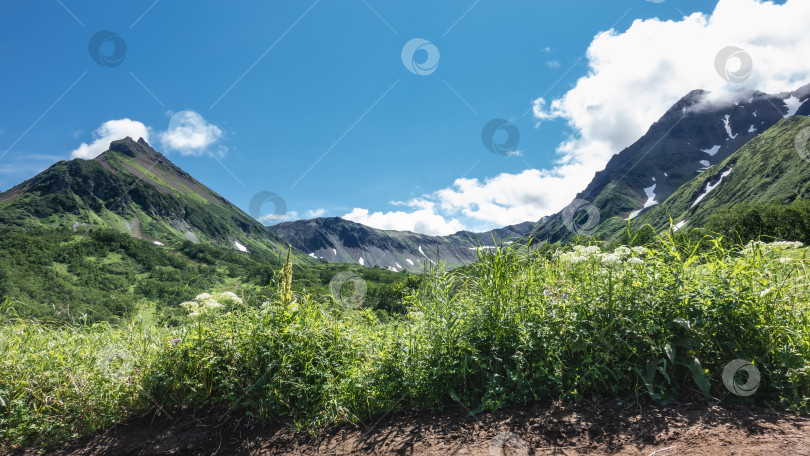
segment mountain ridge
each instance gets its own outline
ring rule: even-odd
[[[474,261],[477,257],[476,249],[490,247],[495,243],[507,242],[511,238],[516,239],[529,233],[534,224],[526,222],[480,233],[462,231],[446,236],[433,236],[405,231],[377,229],[337,217],[328,217],[280,223],[269,228],[294,247],[315,258],[332,262],[357,263],[368,266],[375,266],[399,271],[404,270],[417,271],[423,268],[424,261],[435,265],[437,259],[436,250],[438,246],[438,258],[451,268]]]
[[[738,93],[733,101],[713,101],[707,91],[698,89],[690,92],[668,109],[661,118],[652,124],[644,135],[631,145],[611,157],[603,170],[597,172],[586,188],[577,194],[574,202],[561,211],[550,216],[526,237],[530,240],[555,242],[568,239],[579,233],[566,227],[564,215],[573,213],[575,224],[580,225],[588,218],[578,209],[587,203],[599,211],[601,233],[620,231],[627,218],[637,216],[663,201],[696,176],[724,160],[754,138],[791,114],[810,113],[810,84],[793,91],[771,95],[753,90]]]

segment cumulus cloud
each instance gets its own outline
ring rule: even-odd
[[[128,136],[135,139],[142,138],[148,142],[150,130],[147,126],[140,122],[125,118],[124,119],[105,121],[93,134],[94,140],[90,143],[83,143],[76,149],[71,152],[71,158],[92,159],[104,152],[108,150],[109,146],[112,141],[124,138]]]
[[[307,218],[316,218],[323,217],[326,213],[326,209],[322,208],[312,210],[308,210],[306,213]]]
[[[211,147],[223,137],[223,131],[215,125],[207,122],[202,116],[194,111],[182,111],[172,115],[168,129],[160,134],[160,142],[165,151],[177,151],[183,155],[200,156],[211,153]],[[220,147],[218,151],[223,151]]]
[[[759,0],[720,0],[711,14],[696,13],[676,21],[653,19],[637,20],[623,33],[612,30],[596,34],[587,51],[588,73],[561,97],[553,100],[536,99],[532,110],[538,122],[561,119],[571,128],[571,136],[557,147],[558,160],[550,170],[531,169],[518,174],[502,174],[482,181],[475,179],[457,179],[451,186],[407,203],[414,211],[372,212],[357,208],[343,217],[379,228],[407,230],[433,234],[447,234],[457,231],[462,222],[491,227],[536,220],[561,210],[590,182],[596,172],[604,168],[610,157],[637,140],[679,99],[694,89],[710,90],[714,101],[733,98],[734,93],[752,89],[773,93],[793,90],[810,82],[805,58],[810,54],[810,34],[805,33],[804,25],[810,21],[810,3],[806,0],[788,0],[781,5]],[[736,46],[750,55],[753,65],[750,75],[741,83],[730,82],[719,75],[715,63],[716,55],[727,46]],[[736,72],[743,61],[732,57],[720,71]],[[552,53],[553,49],[543,48],[542,53]]]
[[[587,50],[588,74],[577,81],[574,87],[562,96],[549,102],[541,98],[534,101],[534,115],[540,122],[555,119],[564,119],[573,131],[572,136],[558,147],[562,163],[580,165],[576,172],[592,173],[603,168],[611,156],[634,142],[672,105],[693,89],[709,89],[716,97],[730,99],[729,94],[747,89],[755,89],[770,93],[792,90],[810,82],[810,75],[807,71],[806,57],[810,52],[810,37],[802,27],[810,20],[810,3],[805,0],[788,0],[782,5],[756,0],[720,0],[712,14],[695,13],[678,21],[663,21],[656,19],[636,20],[626,32],[619,33],[613,30],[597,34]],[[718,52],[729,46],[738,47],[751,57],[753,64],[750,76],[741,83],[729,82],[719,74],[715,62]],[[742,61],[738,56],[725,61],[719,71],[739,71]]]
[[[416,210],[409,212],[403,211],[371,212],[367,209],[355,208],[349,213],[343,216],[342,218],[380,229],[409,231],[432,235],[447,235],[465,229],[463,224],[455,219],[446,220],[444,216],[438,214],[434,203],[426,200],[414,200],[404,204]]]
[[[577,185],[585,186],[590,179],[582,176],[577,180],[570,177],[566,178],[555,172],[529,169],[517,174],[503,173],[485,180],[463,178],[457,179],[452,186],[405,202],[392,202],[393,205],[411,207],[412,211],[370,212],[366,209],[355,208],[352,212],[342,217],[347,219],[380,229],[404,230],[435,235],[448,235],[463,229],[474,231],[483,231],[508,225],[538,220],[544,216],[562,209],[574,197],[560,187],[567,184],[573,188]],[[566,165],[565,170],[575,177],[574,167]]]

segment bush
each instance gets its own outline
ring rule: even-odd
[[[389,410],[440,408],[459,401],[474,412],[540,399],[575,400],[591,396],[612,397],[641,406],[648,402],[667,403],[696,390],[711,398],[779,404],[782,408],[807,413],[810,394],[810,294],[805,251],[786,244],[753,243],[728,249],[715,239],[692,240],[669,235],[646,246],[603,248],[580,245],[546,254],[508,248],[481,253],[477,264],[454,272],[433,268],[422,280],[402,284],[404,313],[388,317],[370,308],[351,309],[322,296],[300,292],[282,300],[277,290],[269,300],[232,300],[222,307],[210,305],[206,294],[185,305],[196,317],[173,329],[92,327],[53,329],[42,325],[17,323],[0,328],[0,441],[6,445],[56,441],[90,432],[149,407],[193,406],[198,409],[208,407],[307,427],[364,420]],[[724,368],[737,358],[750,362],[762,376],[758,389],[751,397],[734,396],[723,382]],[[134,361],[122,363],[118,351],[106,349],[111,345],[129,350]],[[216,312],[199,312],[200,306],[216,307]]]

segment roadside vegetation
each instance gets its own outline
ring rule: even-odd
[[[595,396],[615,398],[629,408],[676,401],[684,395],[701,394],[708,400],[739,400],[807,414],[810,395],[810,296],[807,251],[800,243],[747,241],[739,245],[699,234],[670,232],[654,238],[627,234],[625,246],[581,239],[564,246],[519,247],[511,245],[480,253],[478,263],[449,272],[437,266],[421,277],[401,275],[377,296],[391,295],[388,308],[361,300],[334,299],[324,285],[339,269],[301,269],[290,266],[245,271],[245,276],[257,274],[259,285],[231,293],[213,289],[173,294],[174,322],[148,322],[137,316],[115,324],[87,320],[54,325],[16,315],[13,300],[3,304],[0,336],[0,442],[6,446],[50,444],[90,433],[140,413],[157,412],[171,415],[184,408],[218,411],[223,419],[244,417],[290,423],[301,429],[365,420],[390,410],[437,409],[460,402],[473,413],[496,410],[510,404],[549,399],[575,400]],[[761,378],[752,394],[736,394],[723,379],[724,369],[738,358],[752,364]],[[347,281],[346,294],[358,294],[358,281]],[[750,369],[731,384],[750,384]]]

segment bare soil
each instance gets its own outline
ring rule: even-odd
[[[57,455],[344,455],[352,454],[387,455],[654,455],[810,455],[810,418],[781,413],[767,408],[752,408],[739,404],[708,404],[699,399],[670,406],[646,406],[640,411],[614,401],[586,401],[575,404],[533,404],[470,417],[462,405],[439,412],[403,412],[385,415],[365,424],[324,429],[317,433],[298,433],[281,424],[260,426],[241,419],[212,412],[203,415],[189,411],[175,413],[172,418],[158,416],[153,412],[118,425],[104,432],[75,441],[58,448],[14,450],[9,455],[32,455],[41,452]]]

